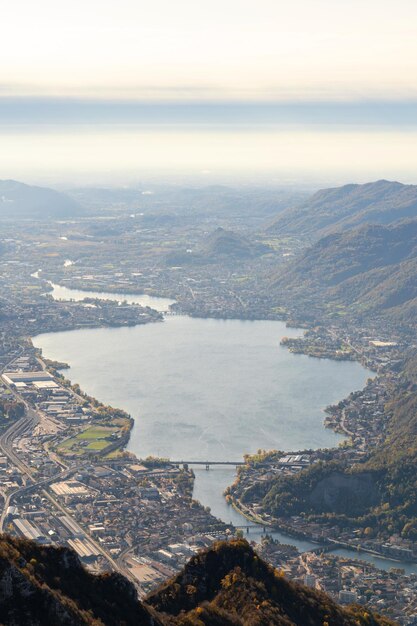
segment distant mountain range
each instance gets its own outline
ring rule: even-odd
[[[351,184],[335,188],[320,190],[308,199],[297,206],[283,211],[266,227],[269,233],[279,235],[289,235],[316,240],[336,230],[346,230],[364,223],[373,223],[387,225],[401,219],[417,217],[417,185],[405,185],[398,182],[380,181],[363,184]]]
[[[13,219],[26,218],[40,219],[47,218],[68,218],[82,213],[82,209],[78,203],[67,195],[49,188],[28,185],[12,180],[0,180],[0,218],[15,218]]]
[[[249,218],[253,217],[261,220],[270,219],[289,206],[293,206],[301,202],[307,195],[303,189],[271,188],[259,186],[242,188],[217,185],[188,187],[180,185],[174,185],[158,183],[147,183],[126,188],[96,188],[92,187],[73,189],[68,192],[75,200],[84,207],[91,210],[102,209],[127,210],[147,214],[177,216],[192,216],[203,215],[210,216],[223,215]]]
[[[358,315],[379,314],[388,315],[399,320],[414,323],[417,319],[417,219],[404,221],[388,226],[368,224],[324,237],[307,249],[290,263],[279,270],[273,280],[273,288],[280,292],[284,291],[301,302],[325,302],[327,311],[351,312]]]
[[[119,574],[93,575],[83,568],[72,551],[65,548],[44,547],[32,542],[1,536],[0,541],[0,623],[12,626],[88,626],[322,626],[326,624],[338,626],[389,626],[394,623],[382,617],[377,617],[362,607],[340,607],[325,594],[289,581],[259,558],[247,542],[241,540],[214,544],[212,548],[193,557],[180,574],[140,602],[131,583]]]

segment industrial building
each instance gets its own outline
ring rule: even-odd
[[[42,532],[33,524],[27,520],[21,518],[13,519],[13,523],[20,535],[30,540],[44,542],[45,538]]]
[[[58,387],[57,383],[54,380],[52,375],[46,371],[39,371],[25,372],[21,371],[19,372],[7,372],[2,375],[3,380],[9,385],[14,385],[17,389],[22,389],[29,385],[31,385],[39,389],[49,389]]]

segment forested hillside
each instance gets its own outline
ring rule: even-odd
[[[389,226],[373,225],[367,224],[351,230],[326,236],[305,251],[293,261],[282,268],[272,280],[272,285],[278,295],[280,294],[304,305],[307,311],[314,305],[326,315],[350,313],[362,318],[372,314],[384,315],[394,320],[415,325],[417,317],[417,219],[403,221]]]
[[[2,536],[0,540],[0,622],[9,626],[83,626],[324,626],[388,626],[393,623],[385,618],[374,616],[362,607],[339,607],[325,594],[289,581],[259,558],[245,540],[214,544],[212,548],[192,558],[181,573],[142,602],[138,601],[133,585],[118,574],[95,576],[87,572],[81,565],[73,552],[65,548],[43,547],[35,543]]]
[[[417,216],[417,185],[406,185],[396,182],[381,180],[376,182],[359,185],[355,183],[335,188],[320,190],[306,201],[294,208],[289,208],[279,214],[277,218],[268,225],[267,232],[282,236],[291,235],[316,240],[336,230],[346,230],[364,223],[389,224],[404,218],[412,218]]]
[[[387,436],[383,445],[372,451],[367,461],[350,466],[340,461],[319,463],[293,476],[280,476],[271,480],[264,490],[263,506],[265,510],[277,516],[304,514],[313,518],[362,528],[370,527],[382,537],[398,533],[413,540],[417,540],[417,492],[416,487],[417,465],[417,357],[415,352],[408,360],[399,382],[386,407],[387,417]],[[245,498],[252,499],[249,490]]]

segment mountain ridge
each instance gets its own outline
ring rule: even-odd
[[[73,199],[66,194],[47,187],[29,185],[12,179],[0,180],[0,217],[5,218],[23,219],[32,218],[36,219],[43,218],[62,218],[80,214],[82,210],[79,204]]]
[[[271,282],[271,287],[277,292],[288,294],[295,302],[312,303],[325,315],[332,315],[337,309],[344,314],[349,313],[361,317],[372,315],[385,315],[391,319],[414,326],[417,313],[417,219],[400,221],[387,226],[371,224],[365,224],[350,230],[329,234],[313,244],[293,260],[277,271]]]
[[[364,223],[389,224],[401,219],[417,217],[417,185],[408,185],[395,181],[382,180],[361,184],[350,184],[338,187],[319,190],[307,200],[296,207],[292,207],[280,212],[276,219],[270,222],[265,229],[272,234],[297,236],[315,241],[332,232],[346,230]]]
[[[93,575],[83,568],[72,550],[40,545],[30,541],[12,538],[5,535],[0,537],[0,622],[9,626],[50,626],[186,626],[324,626],[393,626],[392,620],[374,615],[362,607],[341,607],[323,593],[289,581],[258,557],[245,540],[215,543],[211,548],[194,556],[180,573],[142,601],[138,600],[133,585],[120,574]]]

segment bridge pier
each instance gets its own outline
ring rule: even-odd
[[[207,462],[205,466],[206,471],[208,471],[210,468],[210,466]]]

